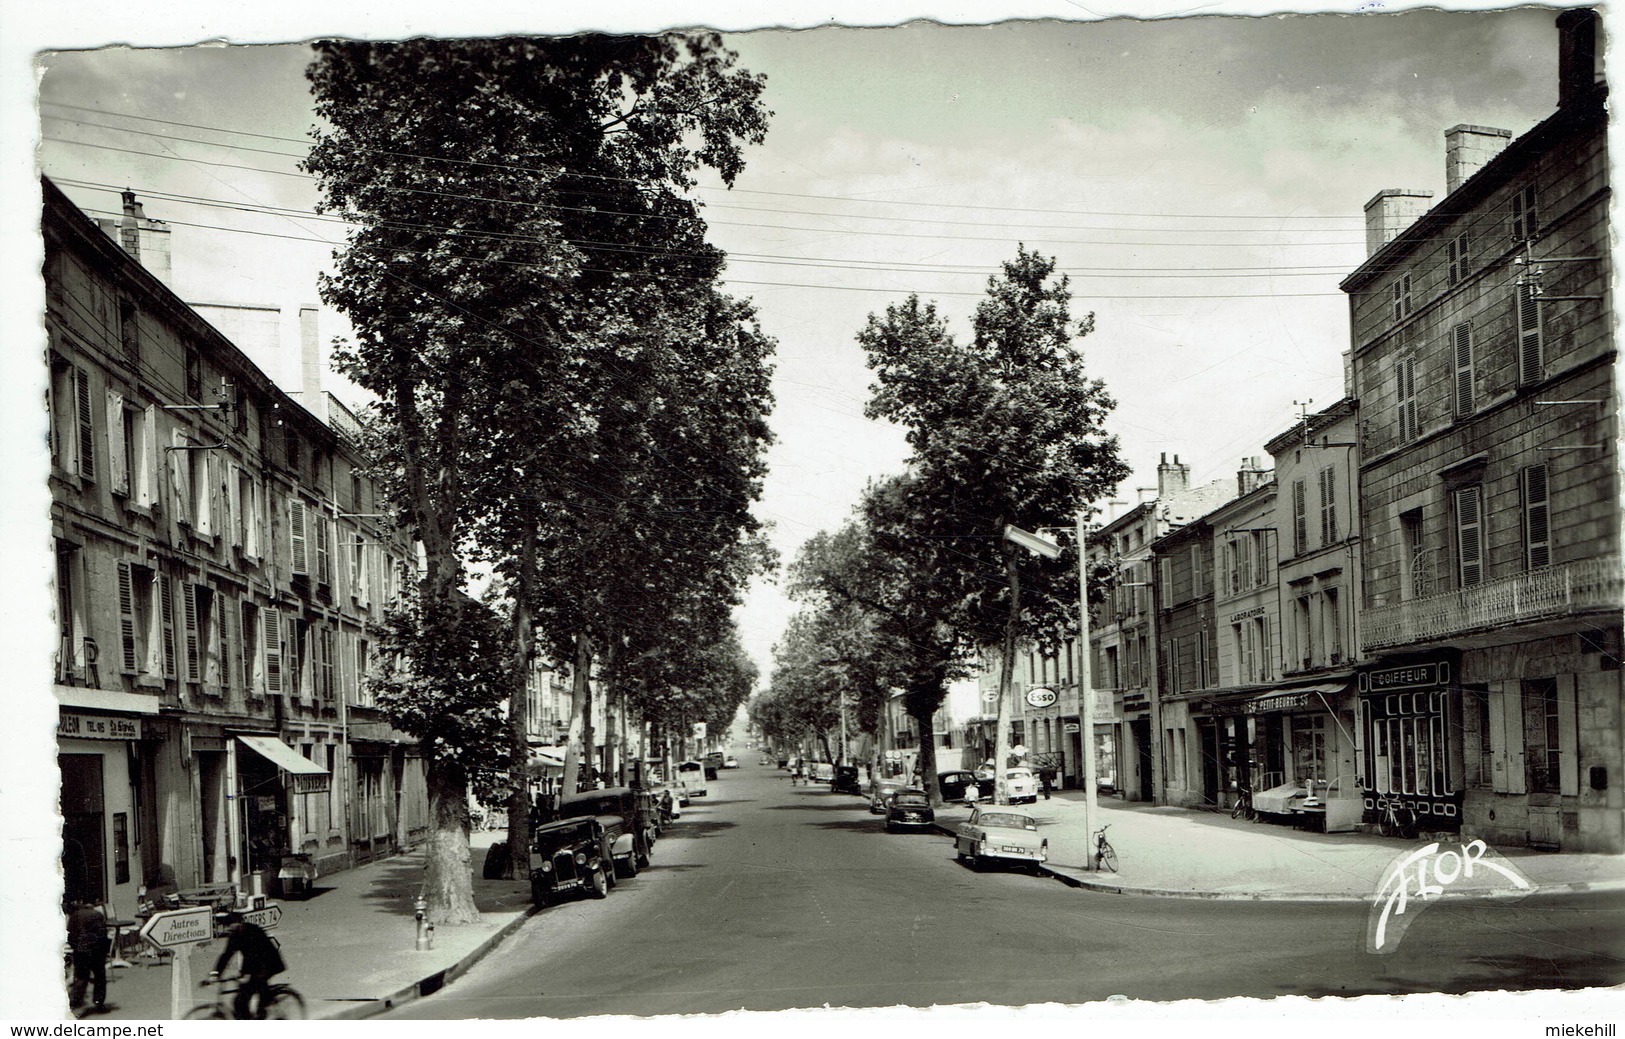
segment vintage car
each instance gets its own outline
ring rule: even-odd
[[[1028,814],[1001,806],[973,807],[970,818],[957,828],[955,839],[956,857],[962,862],[970,861],[972,868],[979,869],[988,862],[1018,863],[1034,868],[1047,860],[1048,841],[1040,836],[1036,821]]]
[[[826,782],[832,782],[834,777],[834,765],[829,762],[814,762],[809,765],[807,773],[809,781]]]
[[[718,770],[725,766],[725,755],[721,752],[710,752],[705,755],[703,763],[706,779],[718,779]]]
[[[532,833],[531,858],[531,887],[533,904],[540,907],[556,901],[565,893],[581,891],[595,898],[604,898],[612,887],[611,867],[605,853],[605,836],[598,822],[591,818],[573,818],[539,825]]]
[[[677,781],[685,786],[690,797],[702,797],[708,794],[706,781],[708,777],[706,768],[700,761],[681,761],[675,768]]]
[[[938,773],[938,782],[943,802],[961,802],[965,800],[967,788],[974,782],[978,791],[978,800],[991,800],[994,792],[992,778],[969,770],[958,769],[945,771]]]
[[[871,814],[885,814],[887,799],[898,790],[905,788],[908,784],[902,778],[881,778],[871,783],[870,790],[869,810]]]
[[[737,769],[740,767],[737,757],[733,756],[729,756],[725,758],[722,768],[727,769]]]
[[[845,793],[861,796],[862,791],[860,783],[858,766],[853,765],[837,765],[834,771],[834,777],[831,782],[831,793]]]
[[[887,832],[909,829],[932,829],[934,824],[934,812],[930,805],[927,793],[920,789],[906,788],[894,792],[887,800],[885,828]]]
[[[1007,792],[1011,804],[1037,802],[1038,792],[1038,783],[1033,771],[1025,767],[1007,769],[1006,778]]]
[[[612,887],[616,876],[635,877],[638,871],[648,865],[658,819],[658,807],[649,792],[621,786],[564,796],[560,799],[556,813],[557,819],[594,818],[604,831],[606,850],[605,857],[613,863],[613,871],[609,879]]]

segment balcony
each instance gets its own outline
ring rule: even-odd
[[[1620,610],[1625,586],[1620,557],[1615,554],[1527,571],[1467,588],[1417,598],[1393,605],[1367,608],[1362,619],[1362,643],[1367,651],[1430,643],[1497,631],[1510,625],[1527,625],[1560,620],[1588,612]],[[1485,645],[1520,641],[1532,635],[1529,631],[1495,634],[1482,641]]]

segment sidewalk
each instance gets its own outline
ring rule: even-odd
[[[1092,856],[1092,839],[1085,831],[1082,791],[1066,791],[1022,808],[1033,815],[1049,845],[1047,872],[1072,885],[1122,893],[1197,898],[1248,899],[1359,900],[1373,898],[1396,855],[1419,846],[1420,842],[1350,833],[1319,834],[1273,823],[1230,819],[1229,814],[1100,798],[1093,826],[1109,825],[1108,837],[1119,858],[1119,872],[1088,872],[1083,868]],[[1545,893],[1625,888],[1625,856],[1602,854],[1558,854],[1515,848],[1493,848]],[[1452,890],[1504,891],[1509,885],[1497,874],[1480,868],[1473,881],[1459,879]],[[945,806],[936,813],[938,829],[950,835],[970,812],[962,806]]]
[[[506,838],[501,830],[472,834],[475,900],[483,918],[476,924],[437,928],[430,951],[417,951],[414,903],[422,875],[423,853],[410,853],[319,878],[309,899],[280,901],[284,914],[271,933],[279,941],[289,969],[276,980],[290,984],[304,996],[309,1018],[345,1019],[367,1017],[434,991],[463,972],[528,918],[532,906],[526,882],[481,880],[480,873],[488,845]],[[131,955],[132,967],[109,969],[108,1013],[86,1017],[87,1023],[120,1020],[162,1020],[170,1017],[172,972],[169,960]],[[211,992],[197,988],[225,944],[220,938],[192,949],[193,1003],[209,1001]]]

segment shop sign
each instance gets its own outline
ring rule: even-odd
[[[1075,734],[1081,732],[1081,724],[1077,722],[1065,722],[1063,725],[1063,732],[1067,734]]]
[[[1254,608],[1230,614],[1229,621],[1233,623],[1248,619],[1265,615],[1267,611],[1264,606],[1259,606]]]
[[[329,788],[329,776],[326,772],[321,774],[296,774],[292,776],[295,792],[301,794],[326,792]]]
[[[1360,676],[1361,691],[1379,692],[1446,685],[1449,681],[1449,665],[1445,661],[1363,672]]]
[[[1041,708],[1048,707],[1056,703],[1058,696],[1055,691],[1044,687],[1036,687],[1029,690],[1026,695],[1026,703],[1035,708]]]
[[[59,718],[58,737],[109,740],[139,740],[141,736],[140,719],[74,713],[63,711]]]
[[[1311,693],[1289,693],[1265,696],[1252,701],[1250,708],[1254,713],[1287,712],[1305,710],[1311,708]]]

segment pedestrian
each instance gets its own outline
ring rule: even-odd
[[[980,800],[980,791],[976,781],[973,779],[967,783],[965,790],[965,799],[968,806],[973,806]]]
[[[1052,774],[1049,769],[1042,769],[1039,774],[1043,798],[1047,800],[1051,798],[1051,778]]]
[[[269,989],[269,979],[286,969],[276,943],[263,928],[245,920],[241,911],[229,910],[216,916],[227,924],[228,941],[204,985],[217,981],[233,955],[240,955],[239,972],[241,976],[233,1004],[234,1017],[239,1020],[264,1018],[263,1001]]]
[[[83,1005],[87,986],[91,987],[94,1012],[106,1010],[107,980],[106,966],[110,948],[106,918],[93,903],[76,899],[67,918],[67,932],[73,970],[73,980],[69,989],[70,1009],[77,1011]]]

